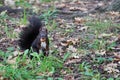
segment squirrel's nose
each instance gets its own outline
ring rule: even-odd
[[[41,42],[45,42],[46,40],[46,38],[41,38],[40,40]]]

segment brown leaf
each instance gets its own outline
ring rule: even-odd
[[[76,45],[77,45],[78,42],[79,44],[80,39],[78,38],[72,38],[65,40],[61,41],[61,45],[63,46]]]
[[[84,12],[88,10],[85,8],[81,8],[80,6],[79,10],[81,11],[85,11]]]
[[[62,3],[63,4],[57,4],[57,6],[55,6],[59,9],[65,8],[66,6],[66,5]]]
[[[95,51],[96,54],[105,55],[106,54],[106,50],[99,50]]]
[[[15,1],[13,0],[5,0],[4,3],[7,7],[8,5],[14,7],[15,7]]]
[[[67,65],[75,63],[81,62],[81,59],[79,58],[71,58],[67,60],[64,64],[65,65]]]
[[[111,12],[107,12],[108,15],[113,16],[119,16],[120,15],[119,12],[109,11]]]
[[[114,53],[114,55],[118,62],[119,60],[120,62],[120,53]]]
[[[70,11],[79,11],[77,10],[83,11],[87,11],[87,9],[86,8],[78,7],[70,7],[70,9],[69,7]]]
[[[70,7],[69,9],[72,11],[80,10],[76,7]]]
[[[75,80],[73,75],[66,75],[64,79],[67,80]]]
[[[75,17],[75,23],[78,23],[76,24],[81,23],[85,23],[87,21],[84,19],[79,17]]]
[[[15,64],[16,62],[16,57],[10,60],[7,60],[7,63],[10,64]]]
[[[87,26],[82,27],[78,28],[79,31],[86,31],[90,28]]]
[[[103,33],[99,35],[98,38],[109,37],[113,35],[113,33],[107,34],[108,33]]]
[[[120,72],[117,68],[116,70],[118,64],[114,63],[110,63],[104,66],[104,70],[108,72],[109,73],[119,73]]]
[[[12,60],[10,59],[17,57],[19,55],[23,54],[23,52],[14,51],[12,56],[11,54],[8,58],[8,60]]]
[[[77,49],[71,45],[66,49],[69,51],[73,52],[77,52]]]
[[[65,41],[61,41],[61,45],[64,46],[68,46],[69,44],[69,42]]]

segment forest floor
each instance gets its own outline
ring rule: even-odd
[[[109,1],[109,3],[102,0],[60,0],[62,1],[58,1],[44,2],[40,4],[33,4],[29,9],[33,8],[34,12],[37,12],[37,14],[40,18],[42,16],[43,20],[42,23],[44,23],[49,32],[50,46],[50,53],[52,53],[49,58],[53,57],[57,58],[58,62],[58,66],[54,66],[55,70],[53,68],[47,71],[43,70],[40,72],[36,73],[37,76],[43,76],[42,80],[97,80],[120,80],[120,34],[120,13],[111,11],[107,12],[102,12],[95,10],[98,6],[103,7],[111,3],[111,1]],[[7,14],[3,11],[0,15],[0,21],[1,25],[0,30],[0,51],[1,55],[0,59],[2,67],[3,66],[5,66],[3,57],[2,53],[6,53],[7,57],[14,53],[19,52],[21,52],[20,51],[18,46],[19,34],[23,27],[24,27],[28,24],[24,24],[24,22],[28,23],[28,21],[19,14]],[[10,59],[8,63],[6,64],[10,64],[14,62],[14,59]],[[29,18],[31,15],[31,13],[26,13],[28,14],[23,16]],[[8,75],[4,75],[5,77],[6,78],[11,79]],[[3,77],[3,74],[0,74],[0,77]],[[16,79],[20,79],[19,77],[13,78]],[[61,64],[62,62],[62,67],[60,66]],[[51,64],[53,63],[55,62],[51,62]],[[34,76],[33,74],[30,75]]]

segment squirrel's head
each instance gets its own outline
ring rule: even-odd
[[[39,30],[40,34],[39,33],[40,37],[40,41],[42,42],[45,42],[48,36],[48,32],[46,28],[43,28]]]

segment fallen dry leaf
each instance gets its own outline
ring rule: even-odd
[[[78,52],[74,53],[72,52],[70,56],[70,57],[75,58],[80,58],[80,54],[76,53]]]
[[[109,37],[113,35],[113,33],[107,34],[108,33],[103,33],[99,35],[98,38]]]
[[[5,73],[4,69],[3,71],[2,69],[0,72],[0,80],[5,80],[3,77],[3,76]]]
[[[88,10],[87,8],[81,8],[80,6],[79,10],[81,11],[85,11],[84,12]]]
[[[67,80],[75,80],[73,75],[65,75],[64,79]]]
[[[70,7],[68,8],[72,11],[76,11],[80,9],[77,7]]]
[[[70,7],[69,6],[70,11],[79,11],[77,10],[83,11],[87,11],[87,8],[77,7],[72,7],[74,6]]]
[[[63,4],[58,4],[57,3],[56,8],[61,9],[66,7],[66,5],[62,3]]]
[[[63,46],[76,45],[78,45],[76,44],[80,42],[80,38],[72,38],[62,41],[61,42],[62,47]]]
[[[61,45],[64,46],[66,46],[66,48],[69,44],[69,42],[65,41],[61,41]]]
[[[84,3],[84,1],[75,0],[77,1],[74,2],[80,5],[83,5]]]
[[[99,3],[96,5],[100,6],[104,6],[104,3]]]
[[[66,60],[64,64],[65,65],[67,65],[75,63],[81,62],[81,59],[79,58],[71,58],[67,60]]]
[[[115,58],[120,61],[120,53],[114,53]]]
[[[97,50],[96,49],[95,54],[104,55],[106,54],[106,50]]]
[[[109,15],[112,16],[119,16],[120,15],[119,12],[110,11],[110,12],[105,13]]]
[[[87,21],[84,19],[79,17],[75,17],[75,22],[76,24],[81,23],[85,23]]]
[[[71,38],[66,41],[70,44],[68,45],[73,45],[71,44],[75,45],[80,42],[80,38]]]
[[[71,45],[69,46],[68,46],[67,50],[73,52],[77,52],[77,49]]]
[[[81,31],[86,31],[90,28],[87,26],[83,26],[85,27],[79,27],[78,30]]]
[[[4,3],[7,7],[8,5],[14,7],[15,7],[15,1],[13,0],[4,0]]]
[[[8,64],[15,64],[16,62],[16,58],[18,57],[16,57],[14,58],[10,60],[10,59],[6,61]]]
[[[23,52],[15,51],[14,51],[12,55],[8,56],[8,60],[9,60],[18,56],[19,55],[23,54]]]
[[[104,70],[108,72],[109,73],[119,73],[120,72],[117,68],[116,70],[118,64],[114,63],[110,63],[104,66]]]

